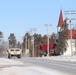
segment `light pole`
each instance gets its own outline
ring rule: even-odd
[[[49,56],[49,29],[51,25],[47,24],[45,24],[47,31],[47,56]]]
[[[72,27],[71,20],[76,20],[70,16],[76,13],[75,12],[74,10],[70,10],[68,11],[64,11],[66,12],[64,13],[69,15],[69,19],[66,20],[69,20],[70,26],[70,37],[71,41],[70,39],[71,47],[71,56],[73,56],[73,52],[72,45]]]

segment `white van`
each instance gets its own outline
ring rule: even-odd
[[[21,58],[22,50],[19,48],[10,48],[7,50],[8,54],[8,58],[11,58],[13,56],[18,56],[16,57]]]

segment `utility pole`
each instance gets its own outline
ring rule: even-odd
[[[25,48],[27,51],[27,35],[24,37],[26,38],[25,41]]]
[[[76,38],[75,40],[75,52],[76,50]]]
[[[51,25],[47,24],[45,24],[47,31],[47,56],[49,56],[49,29]]]
[[[24,36],[25,41],[24,46],[25,44],[25,51],[24,49],[25,56],[26,56],[27,44],[27,35]]]
[[[30,31],[32,35],[32,42],[33,46],[32,53],[32,57],[34,57],[34,36],[36,29],[37,28],[31,28]]]
[[[73,56],[73,52],[72,45],[72,25],[71,21],[76,19],[71,17],[73,16],[71,15],[75,14],[75,10],[67,10],[69,11],[65,11],[66,16],[68,13],[69,17],[69,18],[66,19],[69,20],[70,26],[70,35],[71,41],[70,39],[71,47],[71,56]]]
[[[29,42],[30,36],[28,31],[25,36],[26,40],[25,39],[26,44],[25,48],[26,46],[26,56],[30,56],[30,51],[29,53],[30,49],[29,51],[30,47],[30,40]]]

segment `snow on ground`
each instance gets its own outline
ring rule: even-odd
[[[9,60],[11,59],[0,58],[0,65],[23,65],[23,63],[19,61]]]
[[[68,75],[66,74],[65,74],[52,70],[47,69],[42,67],[34,66],[26,66],[24,64],[25,63],[23,63],[20,61],[15,61],[11,59],[0,58],[0,67],[1,65],[5,66],[4,68],[0,68],[0,75]],[[16,66],[12,66],[13,65],[18,65]],[[25,66],[22,66],[20,65],[24,65]],[[10,64],[11,66],[9,66]],[[6,66],[6,65],[7,65],[8,66]]]
[[[1,70],[0,71],[0,75],[66,75],[59,72],[50,70],[48,70],[43,68],[35,67],[18,67],[12,66],[14,67],[5,68]]]

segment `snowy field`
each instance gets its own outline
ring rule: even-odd
[[[28,67],[27,64],[25,64],[20,61],[15,61],[11,59],[1,58],[0,59],[0,66],[5,66],[1,68],[0,69],[0,75],[68,75],[66,74],[65,74],[52,70],[47,69],[42,67],[32,66],[29,65]]]

